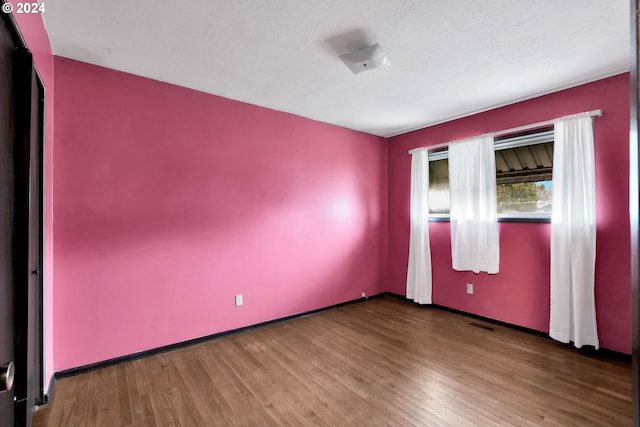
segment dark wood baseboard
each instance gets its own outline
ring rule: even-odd
[[[329,306],[320,308],[251,325],[184,341],[131,354],[105,360],[56,372],[52,381],[81,374],[126,362],[139,359],[166,352],[186,347],[246,331],[255,329],[309,315],[335,308],[344,306],[364,301],[368,299],[384,296],[385,292],[375,295],[347,301]],[[52,394],[52,387],[50,386],[50,397]]]
[[[400,299],[405,300],[416,305],[427,308],[433,308],[446,311],[482,321],[520,331],[526,333],[553,340],[546,332],[537,330],[475,314],[438,304],[422,305],[414,303],[403,295],[390,292],[384,294],[390,296]],[[632,355],[601,347],[597,350],[592,346],[584,346],[578,349],[569,343],[565,345],[573,348],[580,353],[587,355],[593,355],[627,363],[631,363]]]

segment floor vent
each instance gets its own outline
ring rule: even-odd
[[[494,328],[481,324],[473,322],[470,322],[469,325],[483,329],[490,331],[494,331]]]

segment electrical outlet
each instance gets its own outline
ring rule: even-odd
[[[467,294],[473,294],[474,292],[473,288],[473,284],[467,282],[466,287]]]
[[[364,292],[361,292],[361,296],[362,298],[366,298],[366,292],[362,291]]]
[[[241,294],[237,294],[235,297],[235,306],[242,306],[243,304],[243,295]]]

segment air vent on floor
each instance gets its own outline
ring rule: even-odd
[[[483,329],[494,332],[494,330],[493,328],[485,325],[473,322],[470,322],[469,325]]]

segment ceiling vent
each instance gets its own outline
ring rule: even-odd
[[[341,55],[339,57],[350,70],[355,74],[372,69],[377,68],[387,67],[391,65],[377,42],[376,44],[356,50],[352,52]]]

